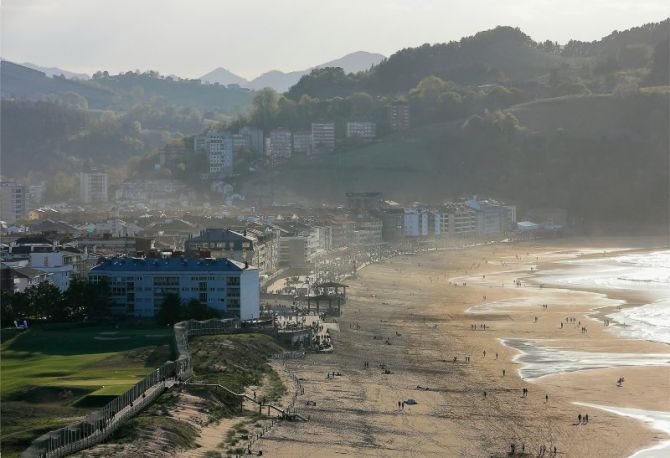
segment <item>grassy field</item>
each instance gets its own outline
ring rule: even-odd
[[[1,382],[0,393],[2,397],[2,430],[1,447],[3,456],[14,456],[27,447],[31,440],[48,430],[67,423],[106,403],[129,388],[153,369],[171,357],[172,328],[157,328],[151,325],[121,325],[117,328],[113,326],[80,327],[68,326],[36,327],[8,339],[2,339]]]

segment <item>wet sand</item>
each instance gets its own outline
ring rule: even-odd
[[[503,343],[503,339],[517,339],[568,352],[579,366],[581,351],[608,356],[597,361],[604,365],[612,353],[639,353],[640,358],[664,359],[670,352],[668,345],[622,338],[588,316],[597,306],[612,311],[623,297],[608,298],[602,294],[536,287],[529,280],[531,265],[543,268],[550,262],[574,257],[578,248],[595,253],[627,245],[606,240],[602,246],[565,242],[549,245],[496,245],[398,258],[363,269],[356,280],[350,281],[349,298],[339,322],[340,332],[333,332],[334,353],[285,362],[302,379],[306,394],[297,399],[300,413],[311,418],[309,422],[284,423],[254,447],[271,456],[476,456],[505,455],[513,441],[518,452],[523,445],[529,456],[536,456],[541,445],[552,451],[555,445],[560,456],[590,456],[625,457],[670,438],[639,419],[575,403],[579,402],[624,408],[670,412],[670,366],[573,367],[574,371],[557,373],[526,380],[521,378],[523,363],[520,351]],[[561,327],[560,322],[570,315],[582,323]],[[589,425],[576,424],[579,413],[589,413]],[[412,398],[418,402],[399,410],[398,401]],[[327,372],[339,372],[343,375],[327,380]],[[524,287],[513,287],[514,279],[522,279]],[[622,387],[616,385],[618,377],[626,377]],[[522,387],[529,390],[528,397],[521,397]],[[392,372],[386,375],[379,364],[383,364]],[[472,307],[489,304],[473,313]]]

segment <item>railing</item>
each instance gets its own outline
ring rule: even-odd
[[[174,333],[177,356],[176,361],[169,361],[146,376],[130,389],[110,402],[100,410],[92,412],[82,420],[47,433],[34,440],[28,449],[20,455],[25,458],[57,458],[87,448],[106,439],[127,419],[133,416],[149,404],[166,389],[172,386],[175,382],[188,380],[192,375],[192,362],[188,347],[188,338],[194,336],[236,332],[240,327],[239,319],[213,319],[205,321],[197,321],[193,320],[180,322],[174,325]]]

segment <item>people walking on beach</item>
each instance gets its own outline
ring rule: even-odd
[[[498,352],[496,352],[495,357],[497,361],[499,356],[498,353]]]
[[[562,330],[563,328],[563,322],[561,322],[560,327]]]
[[[484,359],[486,356],[486,352],[484,349],[483,354]]]
[[[549,397],[548,394],[545,394],[545,402],[548,402]]]
[[[504,369],[502,369],[502,376],[504,377],[506,373],[506,370]]]
[[[487,396],[487,392],[485,391],[483,392],[484,398],[485,400]]]
[[[587,413],[584,417],[584,421],[585,419],[584,423],[587,424],[589,420],[589,417]]]
[[[582,422],[582,415],[580,414],[578,414],[578,423],[581,424]]]

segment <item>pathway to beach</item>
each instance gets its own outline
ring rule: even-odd
[[[616,311],[623,299],[638,300],[632,297],[607,297],[601,294],[533,285],[531,268],[543,270],[563,259],[573,259],[581,252],[593,257],[604,250],[610,253],[628,244],[609,240],[593,245],[561,243],[551,245],[505,244],[398,258],[363,269],[348,291],[349,298],[339,322],[339,332],[332,332],[335,353],[315,355],[285,363],[303,380],[305,395],[299,398],[299,411],[311,421],[284,424],[254,446],[270,456],[477,456],[504,455],[512,447],[536,457],[543,446],[551,457],[555,446],[559,456],[629,456],[642,449],[657,446],[670,438],[636,417],[594,407],[603,406],[661,412],[670,412],[670,347],[662,343],[625,339],[598,321],[591,311],[602,306],[601,313]],[[608,364],[623,352],[626,365]],[[550,369],[554,350],[559,370]],[[577,420],[579,414],[589,416],[588,424]]]

